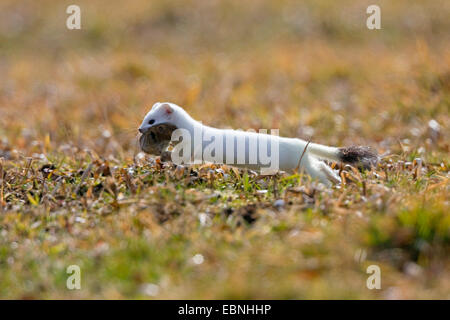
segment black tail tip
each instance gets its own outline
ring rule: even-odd
[[[378,154],[369,147],[359,146],[351,146],[344,148],[339,148],[339,157],[342,162],[351,164],[356,166],[361,169],[370,169],[376,166],[379,160]]]

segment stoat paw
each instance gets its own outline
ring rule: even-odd
[[[327,177],[328,181],[332,183],[337,184],[341,183],[341,179],[340,178],[333,170],[333,169],[326,165],[325,163],[321,162],[320,169],[323,174]]]

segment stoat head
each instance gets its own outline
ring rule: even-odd
[[[139,128],[139,132],[143,134],[149,131],[149,129],[157,125],[164,124],[168,124],[174,126],[178,128],[183,128],[183,125],[188,121],[192,119],[189,116],[182,108],[175,104],[167,102],[162,103],[158,102],[153,105],[151,110],[147,113],[144,119]]]

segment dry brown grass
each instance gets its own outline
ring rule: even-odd
[[[65,28],[67,2],[2,1],[0,5],[0,276],[0,298],[148,298],[147,283],[159,286],[158,298],[450,298],[449,244],[450,240],[449,192],[450,26],[448,1],[381,1],[383,30],[371,31],[365,27],[367,1],[261,1],[178,1],[170,3],[159,1],[96,2],[78,1],[82,11],[82,31],[70,31]],[[343,168],[344,184],[327,190],[306,177],[281,175],[270,178],[225,167],[203,166],[191,168],[176,167],[149,157],[136,157],[137,126],[155,101],[172,101],[184,107],[197,119],[215,127],[252,128],[280,128],[280,135],[298,137],[329,145],[369,145],[385,156],[377,169],[362,173],[350,167]],[[366,266],[377,263],[382,269],[382,290],[372,292],[366,288]],[[82,269],[82,291],[66,290],[66,266],[77,263]],[[191,257],[201,253],[205,261],[197,266]]]

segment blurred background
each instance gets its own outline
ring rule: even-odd
[[[196,118],[213,126],[241,128],[280,128],[280,134],[304,138],[313,137],[316,141],[327,144],[363,143],[381,146],[385,149],[398,148],[397,139],[407,139],[410,144],[423,140],[429,130],[428,122],[433,119],[443,127],[448,127],[450,67],[450,3],[446,1],[376,1],[381,9],[381,30],[369,30],[366,26],[366,9],[373,1],[182,1],[76,1],[81,9],[81,30],[67,30],[66,25],[66,9],[73,1],[14,1],[2,0],[0,7],[0,135],[23,152],[40,151],[38,142],[33,150],[29,149],[31,142],[49,136],[50,141],[60,144],[64,142],[126,157],[135,146],[136,127],[155,101],[171,101],[184,107]]]
[[[450,96],[450,0],[364,0],[360,1],[306,0],[224,0],[30,1],[0,0],[0,202],[0,298],[232,298],[236,299],[361,298],[395,299],[414,298],[449,298],[450,278],[449,152]],[[347,167],[342,173],[352,178],[342,185],[326,190],[306,178],[279,176],[264,178],[242,172],[208,166],[186,170],[161,164],[151,157],[135,157],[137,129],[146,112],[156,102],[170,101],[184,107],[193,117],[211,126],[247,129],[280,129],[280,135],[308,139],[327,145],[368,145],[387,156],[377,169],[365,174]],[[80,265],[83,279],[82,290],[66,290],[66,268],[70,263]],[[370,263],[382,266],[382,290],[368,290],[366,268]],[[81,30],[66,29],[66,8],[74,3],[81,8]],[[366,8],[374,3],[381,7],[381,30],[368,30]]]

